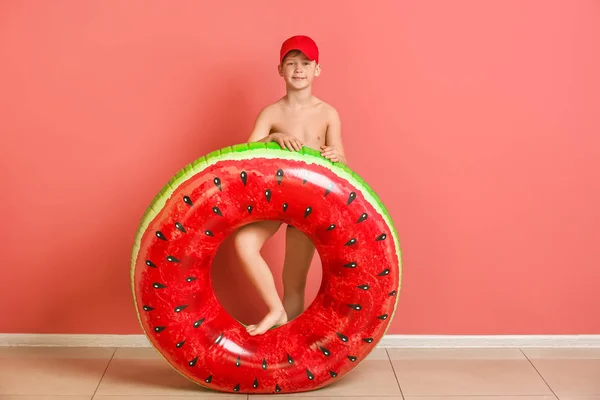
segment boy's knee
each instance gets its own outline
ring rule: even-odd
[[[253,237],[252,233],[246,230],[242,229],[235,233],[233,242],[236,249],[238,253],[246,252],[250,250],[255,247],[254,244],[255,241]]]

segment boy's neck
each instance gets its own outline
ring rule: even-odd
[[[297,107],[307,106],[312,104],[312,94],[310,88],[299,90],[288,90],[285,97],[286,101],[290,106]]]

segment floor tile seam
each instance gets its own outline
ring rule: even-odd
[[[92,400],[96,395],[103,380],[110,365],[113,360],[118,348],[114,348],[114,350],[109,360],[97,385],[91,398]]]

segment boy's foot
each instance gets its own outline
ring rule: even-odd
[[[270,312],[256,325],[250,325],[246,328],[248,333],[252,336],[259,335],[264,333],[268,330],[274,326],[278,325],[282,325],[288,322],[287,315],[284,309]]]

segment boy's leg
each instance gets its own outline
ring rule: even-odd
[[[268,265],[260,254],[260,251],[266,241],[276,233],[282,222],[277,221],[260,221],[243,226],[236,232],[234,240],[235,247],[244,268],[250,280],[257,290],[269,309],[268,314],[256,325],[248,325],[247,330],[251,336],[262,334],[275,325],[281,325],[287,323],[287,317],[285,310],[277,292],[273,277]]]
[[[307,276],[315,250],[314,244],[306,235],[299,230],[291,226],[287,226],[286,233],[286,252],[283,273],[283,281],[284,289],[283,304],[289,321],[299,316],[304,310],[305,290]]]

